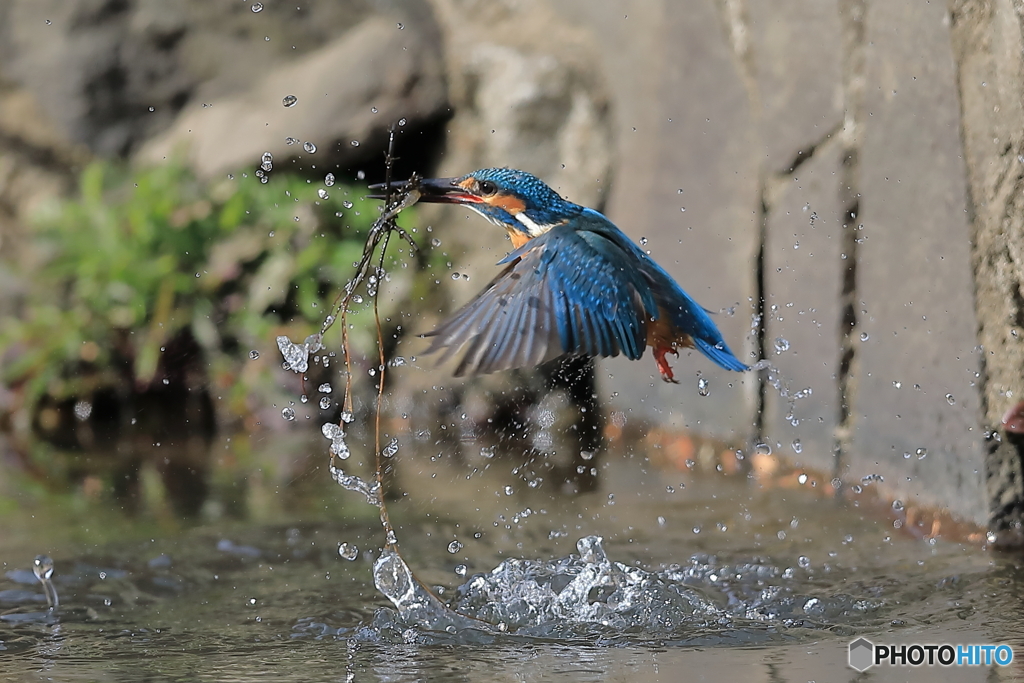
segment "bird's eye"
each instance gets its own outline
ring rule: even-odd
[[[478,186],[479,187],[479,191],[482,195],[489,196],[493,195],[497,192],[497,188],[496,184],[490,181],[481,181]]]

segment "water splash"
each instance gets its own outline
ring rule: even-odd
[[[51,610],[59,607],[59,600],[56,589],[51,580],[54,572],[54,565],[53,561],[49,556],[43,555],[37,555],[33,561],[33,572],[36,578],[39,580],[43,587],[47,602]]]
[[[309,355],[324,348],[321,334],[314,334],[306,337],[302,344],[293,343],[287,336],[277,336],[276,341],[279,349],[284,359],[284,368],[297,373],[305,373],[308,369]]]
[[[451,634],[468,629],[489,632],[500,632],[499,627],[458,613],[448,608],[443,602],[424,587],[415,577],[393,545],[388,545],[374,563],[373,576],[375,585],[393,604],[403,622],[427,631],[445,632]]]
[[[799,400],[809,397],[813,394],[812,388],[808,387],[794,391],[788,382],[784,381],[781,371],[765,358],[750,366],[753,371],[767,370],[765,380],[787,404],[787,410],[784,419],[794,427],[799,426],[800,421],[796,416],[796,405]]]

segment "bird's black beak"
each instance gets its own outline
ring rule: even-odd
[[[479,203],[481,200],[456,183],[457,178],[438,178],[436,179],[421,179],[412,186],[420,192],[419,202],[460,204],[473,203]],[[376,199],[385,199],[385,194],[381,191],[390,188],[393,194],[405,188],[408,181],[393,181],[389,185],[382,183],[372,185],[368,188],[379,192],[367,195],[367,198]]]

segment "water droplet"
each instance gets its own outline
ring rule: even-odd
[[[298,143],[300,141],[295,138],[291,137],[286,137],[285,141],[288,146],[293,145]]]
[[[357,558],[359,551],[357,546],[343,542],[339,545],[338,550],[339,556],[344,559],[349,561],[353,561]]]
[[[42,582],[47,581],[53,576],[54,566],[52,559],[48,556],[44,555],[37,555],[33,561],[33,571],[37,579]]]
[[[892,506],[893,511],[903,511],[904,507],[903,503],[898,499],[893,501]]]
[[[926,458],[928,454],[927,448],[923,447],[916,449],[917,460],[922,460]]]
[[[331,384],[326,382],[319,385],[318,390],[319,392],[327,394],[331,393],[333,389]]]
[[[454,571],[458,576],[463,577],[467,574],[468,569],[466,565],[462,564],[458,564],[454,569]]]
[[[356,176],[357,180],[365,180],[365,171],[361,170],[357,170]]]
[[[290,407],[285,407],[281,412],[283,418],[288,421],[294,421],[296,417],[296,414],[294,409]]]
[[[258,2],[256,3],[252,4],[251,9],[253,13],[257,13],[261,12],[264,8],[263,4]]]
[[[899,389],[902,387],[902,382],[900,381],[893,381],[893,384],[894,388]]]
[[[585,461],[591,461],[595,456],[595,451],[581,450],[580,455],[581,459]]]
[[[405,118],[400,118],[398,122],[398,124],[400,127],[406,125],[407,121]]]
[[[73,411],[76,417],[80,421],[86,421],[90,417],[92,410],[92,405],[89,401],[83,400],[79,400],[74,404]]]
[[[454,280],[459,280],[461,277],[460,273],[454,271],[451,277]]]
[[[799,484],[803,485],[807,483],[808,479],[808,475],[804,473],[801,473],[798,477],[797,479]]]
[[[321,200],[325,200],[329,199],[329,195],[327,191],[323,188],[319,188],[317,192],[318,195]]]
[[[251,360],[255,360],[259,359],[260,355],[259,351],[254,349],[249,352],[249,357]]]
[[[772,449],[770,445],[766,443],[758,443],[755,447],[755,453],[763,455],[772,455]]]
[[[642,236],[639,240],[640,245],[644,246],[648,244],[648,238]]]
[[[360,294],[356,294],[352,296],[352,302],[356,304],[360,304],[363,302],[363,298]]]
[[[702,377],[698,381],[698,394],[703,397],[709,396],[710,392],[710,384],[708,380]]]
[[[801,568],[805,569],[809,568],[811,564],[810,559],[806,556],[800,556],[798,559],[798,564]]]
[[[334,185],[336,180],[333,173],[328,173],[325,177],[324,184],[329,187]]]
[[[869,340],[869,334],[863,331],[860,335],[860,341],[865,342]]]
[[[800,439],[795,439],[792,443],[792,447],[794,452],[798,454],[802,453],[802,444]]]
[[[782,337],[777,337],[774,341],[774,347],[777,354],[780,354],[784,352],[789,350],[790,346],[790,342],[786,339]]]
[[[946,400],[949,405],[955,405],[955,400],[954,396],[950,393],[946,393],[945,398]]]
[[[356,147],[360,146],[360,142],[357,140],[352,140],[351,139],[350,144],[352,147]]]
[[[510,496],[513,495],[514,491],[513,487],[510,485],[506,485],[504,488],[504,492],[506,496]]]
[[[400,30],[404,29],[404,24],[400,23],[397,23],[397,28]]]
[[[330,409],[332,404],[331,399],[325,396],[320,399],[319,404],[320,409],[325,410]]]
[[[346,200],[343,203],[344,208],[349,209],[353,208],[354,204],[350,201]]]
[[[297,97],[293,95],[288,95],[283,98],[283,106],[289,108],[294,106],[297,102]]]
[[[315,144],[308,141],[303,144],[303,148],[306,153],[311,154],[315,153],[317,149]]]
[[[455,554],[459,552],[463,549],[463,544],[457,540],[453,540],[447,547],[448,553]]]
[[[432,246],[436,248],[441,246],[441,240],[440,240],[436,238],[432,238],[430,241],[431,245]]]
[[[347,411],[343,411],[340,416],[342,421],[346,423],[352,423],[354,420],[354,416],[351,412]]]

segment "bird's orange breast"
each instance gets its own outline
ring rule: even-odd
[[[531,238],[525,232],[512,228],[507,228],[507,231],[513,245],[514,249],[518,249],[527,243]]]

